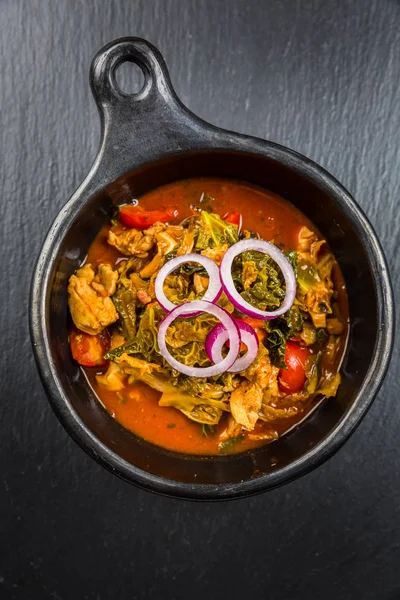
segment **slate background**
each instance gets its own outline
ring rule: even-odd
[[[399,293],[400,74],[400,1],[394,0],[116,0],[112,2],[89,0],[0,0],[1,201],[0,378],[0,599],[66,600],[220,598],[320,599],[391,599],[400,598],[400,535],[399,352],[396,346],[390,371],[376,402],[355,435],[333,459],[308,476],[269,494],[229,503],[197,504],[158,497],[134,488],[110,475],[85,455],[66,434],[51,411],[40,384],[31,352],[27,321],[27,296],[34,261],[51,221],[91,166],[99,139],[98,115],[88,87],[88,69],[92,56],[106,42],[125,35],[140,35],[152,41],[165,55],[177,93],[194,112],[220,126],[274,140],[306,154],[330,170],[353,193],[373,223],[383,243],[392,272],[395,292]]]

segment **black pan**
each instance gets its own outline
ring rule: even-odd
[[[123,38],[107,45],[96,55],[91,66],[90,81],[101,117],[102,139],[98,154],[87,177],[57,216],[42,247],[33,278],[30,306],[30,322],[33,347],[40,375],[54,411],[69,433],[89,455],[118,476],[145,489],[177,497],[204,500],[235,498],[266,491],[306,473],[330,457],[352,433],[368,410],[383,380],[390,358],[394,325],[393,302],[388,270],[381,247],[369,222],[348,192],[326,171],[302,155],[274,143],[216,128],[191,113],[174,94],[163,58],[152,45],[138,38]],[[351,323],[349,341],[342,368],[342,382],[337,397],[324,402],[303,424],[281,439],[260,449],[233,456],[207,457],[180,455],[149,444],[124,429],[102,408],[70,354],[67,339],[68,320],[66,287],[69,276],[81,263],[98,230],[108,218],[112,204],[123,203],[156,187],[180,179],[200,176],[214,176],[240,179],[263,187],[288,199],[315,223],[327,239],[341,266],[348,288]],[[124,61],[136,62],[143,70],[145,82],[140,93],[129,95],[121,92],[115,80],[115,70]]]

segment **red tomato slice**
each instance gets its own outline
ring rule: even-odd
[[[287,342],[284,360],[287,367],[287,369],[281,369],[279,373],[279,386],[281,390],[286,393],[293,393],[300,392],[304,387],[306,376],[305,368],[307,359],[310,355],[310,351],[306,348],[304,348],[293,342]]]
[[[120,208],[120,219],[123,224],[128,227],[142,230],[148,228],[156,222],[161,222],[165,223],[172,220],[178,215],[178,211],[176,209],[170,208],[163,210],[159,210],[149,211],[145,210],[139,206],[125,205]]]
[[[69,339],[72,356],[80,365],[88,367],[101,366],[108,364],[108,360],[104,359],[104,354],[110,349],[110,336],[107,330],[105,330],[100,334],[93,336],[84,332],[74,329],[70,333]]]
[[[241,215],[240,213],[235,211],[230,211],[224,218],[224,220],[230,223],[237,225],[239,225],[241,217]]]

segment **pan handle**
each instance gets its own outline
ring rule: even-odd
[[[108,163],[117,164],[125,171],[147,161],[152,160],[169,153],[196,147],[201,144],[203,148],[216,128],[200,119],[186,108],[177,97],[171,83],[166,65],[159,51],[150,43],[140,38],[126,37],[109,43],[94,58],[91,66],[90,77],[91,86],[100,114],[102,126],[102,140],[100,152],[102,159],[109,158]],[[125,93],[119,88],[115,76],[116,69],[125,61],[136,63],[142,69],[144,76],[144,85],[138,93],[130,94]]]

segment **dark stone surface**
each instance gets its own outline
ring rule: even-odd
[[[389,374],[375,404],[354,436],[332,460],[303,479],[262,496],[230,503],[196,504],[153,496],[119,481],[86,456],[65,433],[49,407],[36,372],[29,341],[27,321],[27,296],[34,261],[52,219],[85,175],[95,155],[99,134],[98,115],[88,87],[88,69],[93,54],[108,41],[126,35],[140,35],[152,41],[165,56],[176,91],[193,112],[218,125],[277,141],[306,154],[330,170],[353,193],[379,233],[392,271],[395,293],[399,291],[400,86],[400,3],[396,0],[268,0],[145,0],[141,1],[3,0],[1,7],[0,59],[2,231],[0,406],[0,599],[78,599],[213,598],[243,597],[283,599],[392,599],[400,597],[400,534],[399,353],[396,347]]]

